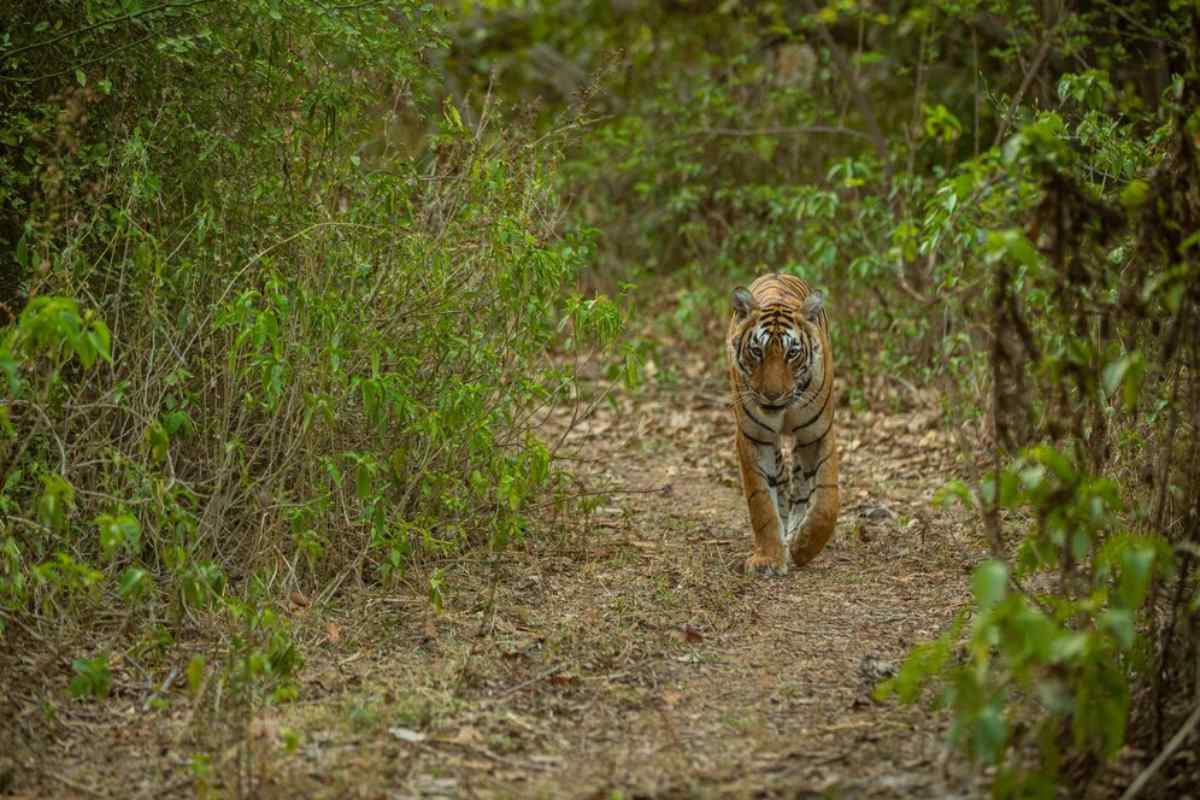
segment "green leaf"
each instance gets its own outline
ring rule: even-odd
[[[994,764],[999,761],[1007,742],[1007,725],[1000,708],[1000,701],[997,699],[982,709],[976,718],[973,728],[973,740],[976,755],[988,764]]]
[[[1024,489],[1028,491],[1035,491],[1041,486],[1046,474],[1046,469],[1044,465],[1038,464],[1021,469],[1020,474],[1020,480]]]
[[[1154,548],[1146,546],[1130,546],[1122,552],[1120,558],[1122,567],[1118,592],[1118,598],[1125,609],[1135,609],[1140,607],[1146,595],[1155,555]]]
[[[127,513],[117,515],[101,514],[94,520],[99,529],[101,547],[106,556],[111,558],[115,551],[121,548],[125,548],[130,552],[136,552],[140,546],[140,525],[136,518]]]
[[[76,674],[70,683],[69,689],[72,696],[76,698],[90,697],[96,699],[106,698],[110,689],[112,676],[108,663],[108,657],[104,654],[100,654],[91,659],[75,659],[72,663],[72,669]]]
[[[135,599],[145,594],[150,584],[150,577],[148,572],[144,569],[136,567],[129,567],[122,574],[119,581],[119,595],[126,600]]]
[[[1005,255],[1017,263],[1035,271],[1040,270],[1041,264],[1040,257],[1036,249],[1019,228],[1008,229],[988,232],[985,242],[985,252],[989,260],[994,262]]]
[[[373,472],[369,463],[365,461],[360,461],[357,465],[355,473],[356,496],[360,501],[364,501],[373,496]]]
[[[1179,252],[1185,255],[1187,251],[1200,243],[1200,230],[1197,230],[1188,236],[1179,246]]]
[[[1071,540],[1071,549],[1072,555],[1076,562],[1081,562],[1085,558],[1091,547],[1091,538],[1085,530],[1077,529],[1072,533]]]
[[[62,476],[55,474],[43,476],[43,491],[37,503],[38,517],[40,522],[45,526],[53,530],[60,530],[65,526],[67,512],[74,508],[74,489]]]
[[[1132,613],[1125,609],[1110,608],[1101,614],[1098,621],[1101,628],[1111,634],[1123,650],[1128,650],[1133,644],[1135,637],[1134,619]]]
[[[1002,507],[1012,507],[1017,504],[1019,487],[1017,474],[1010,470],[1004,470],[999,473],[998,488],[998,495],[996,499],[997,504]]]
[[[967,484],[960,479],[948,482],[938,489],[933,498],[933,504],[940,507],[944,507],[953,499],[958,499],[964,507],[969,509],[974,507],[973,497]]]
[[[465,129],[460,113],[452,99],[448,95],[443,103],[443,110],[445,119],[452,129],[456,131],[461,131]]]
[[[1002,562],[994,559],[983,562],[975,571],[972,577],[972,590],[978,606],[981,611],[986,610],[1003,600],[1007,593],[1008,567]]]
[[[153,421],[144,432],[143,437],[152,459],[157,462],[163,461],[169,452],[170,438],[160,421]]]
[[[962,627],[964,615],[960,614],[947,632],[933,641],[919,644],[909,653],[899,671],[895,676],[880,683],[874,690],[874,697],[878,700],[883,700],[895,694],[902,703],[912,703],[917,699],[923,686],[932,679],[940,677],[943,669],[950,658]]]
[[[1065,484],[1074,483],[1076,476],[1075,466],[1071,460],[1056,449],[1047,445],[1039,445],[1032,448],[1030,452],[1033,458],[1050,468],[1058,479]]]
[[[19,372],[20,366],[11,353],[7,348],[0,347],[0,369],[7,377],[10,396],[15,396],[19,393],[20,383]]]
[[[185,675],[190,692],[194,699],[198,695],[203,682],[206,666],[205,658],[201,655],[197,654],[190,659],[185,671]]]
[[[191,432],[194,427],[190,416],[184,411],[177,410],[166,415],[162,420],[162,424],[169,437],[176,437],[177,434],[185,435]]]
[[[1135,208],[1145,204],[1149,194],[1149,185],[1145,180],[1136,179],[1129,182],[1122,190],[1119,197],[1119,202],[1127,208]]]
[[[93,319],[87,334],[87,338],[94,353],[98,355],[107,363],[112,363],[111,354],[111,337],[108,327],[102,320]]]
[[[1132,409],[1136,402],[1144,374],[1144,360],[1140,352],[1134,352],[1117,359],[1106,365],[1102,372],[1102,386],[1106,396],[1111,397],[1120,389],[1124,389],[1123,396],[1123,401],[1127,409]]]

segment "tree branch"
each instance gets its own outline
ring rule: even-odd
[[[0,54],[0,58],[7,59],[28,51],[51,45],[63,40],[104,27],[128,21],[158,12],[184,8],[213,2],[213,0],[190,0],[186,2],[166,3],[136,12],[108,19],[80,28],[66,32],[41,42],[32,43]]]
[[[1013,97],[1002,121],[998,129],[992,146],[995,147],[999,145],[1010,126],[1020,104],[1049,53],[1053,30],[1047,32],[1036,55],[1017,92]]]
[[[103,62],[120,52],[136,47],[158,36],[158,33],[153,33],[117,47],[97,57],[71,65],[61,70],[55,72],[33,77],[14,77],[0,76],[0,80],[12,83],[34,83],[63,75],[93,64]]]
[[[855,78],[847,58],[825,25],[818,22],[816,28],[818,34],[829,49],[836,66],[848,86],[853,100],[868,129],[867,136],[872,142],[890,183],[891,169],[888,157],[888,146],[872,107]],[[801,4],[807,14],[815,18],[818,12],[813,0],[801,0]]]
[[[861,131],[844,127],[815,125],[816,126],[772,127],[756,129],[745,129],[720,127],[699,129],[689,132],[688,136],[701,136],[705,135],[718,136],[745,137],[764,135],[793,135],[814,134],[845,135],[870,139],[869,135]]]

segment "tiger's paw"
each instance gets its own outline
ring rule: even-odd
[[[787,563],[785,555],[770,556],[755,554],[745,560],[744,570],[747,575],[757,575],[771,577],[780,577],[787,574]]]

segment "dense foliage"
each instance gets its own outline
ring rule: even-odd
[[[526,531],[525,506],[555,484],[549,449],[532,431],[545,408],[572,395],[574,366],[611,342],[622,322],[612,302],[572,295],[575,274],[589,260],[589,235],[565,222],[556,187],[554,144],[506,122],[464,124],[454,106],[430,97],[429,55],[443,45],[436,10],[412,2],[331,7],[319,2],[190,2],[151,4],[112,2],[7,3],[0,49],[0,175],[0,255],[7,326],[0,341],[0,632],[34,636],[120,608],[112,625],[143,636],[156,653],[179,632],[179,623],[215,612],[235,631],[229,680],[289,696],[288,678],[299,661],[275,604],[292,592],[325,599],[344,586],[387,583],[403,576],[414,562],[484,542],[498,549]],[[87,648],[76,662],[75,693],[101,695],[109,690],[105,652]],[[442,577],[434,570],[427,591],[440,603]]]

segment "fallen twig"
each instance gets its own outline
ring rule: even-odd
[[[543,680],[561,671],[561,667],[556,665],[542,672],[527,680],[505,690],[496,695],[495,699],[499,699],[507,697],[519,691]]]
[[[179,667],[175,666],[170,672],[168,676],[156,691],[153,691],[143,704],[143,710],[149,710],[151,701],[165,694],[172,685],[179,672]]]
[[[191,775],[187,775],[163,785],[155,787],[150,787],[143,792],[140,797],[145,799],[162,797],[192,786],[195,782],[195,777]]]
[[[41,770],[40,772],[43,776],[54,780],[75,791],[92,797],[107,798],[109,795],[87,786],[83,785],[53,771],[47,770]]]
[[[1197,706],[1160,753],[1137,777],[1134,781],[1121,796],[1120,800],[1131,800],[1139,794],[1146,784],[1170,757],[1184,742],[1200,721],[1200,705]]]
[[[591,496],[613,496],[669,493],[672,484],[667,483],[660,486],[641,489],[614,489],[577,492],[563,496],[568,500]],[[527,510],[536,511],[549,507],[562,500],[558,499],[535,505],[529,506]]]

